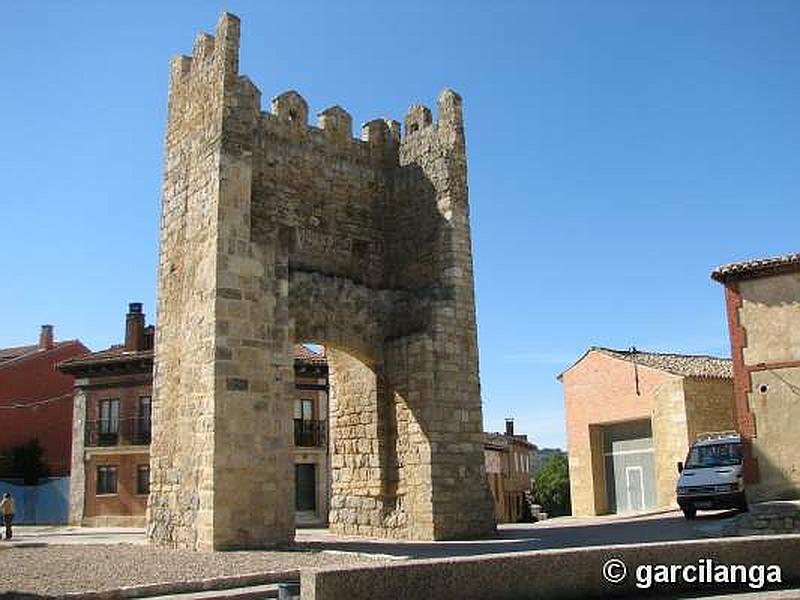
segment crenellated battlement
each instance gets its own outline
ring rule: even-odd
[[[231,83],[230,89],[238,88],[241,93],[248,94],[258,102],[257,110],[263,114],[271,115],[281,122],[289,125],[289,130],[299,135],[314,129],[322,130],[330,141],[339,144],[349,141],[361,142],[371,146],[397,147],[418,134],[428,135],[441,129],[452,131],[463,128],[462,99],[454,91],[446,89],[439,96],[437,104],[437,118],[435,122],[430,108],[420,104],[414,104],[405,112],[403,134],[399,123],[393,119],[380,118],[369,120],[362,124],[359,137],[353,137],[353,120],[351,115],[339,105],[328,107],[317,114],[318,120],[316,128],[308,123],[309,103],[295,90],[286,91],[272,98],[268,113],[260,107],[260,89],[248,79],[238,73],[240,40],[240,19],[231,13],[222,13],[213,35],[204,32],[197,35],[194,42],[191,56],[176,56],[171,63],[171,88],[175,93],[184,85],[193,80],[199,80],[205,84],[211,84],[214,79],[222,83]]]
[[[350,114],[337,104],[318,113],[318,123],[320,128],[325,131],[330,138],[336,140],[347,140],[352,138],[352,118]]]
[[[240,21],[238,17],[230,13],[223,13],[218,21],[214,35],[204,32],[197,35],[194,42],[191,56],[180,55],[174,58],[171,67],[171,86],[179,85],[194,75],[207,76],[209,70],[214,70],[226,80],[233,81],[238,73],[239,59],[240,29]]]
[[[287,125],[286,132],[300,136],[313,135],[312,131],[321,130],[330,141],[340,144],[350,142],[359,142],[376,147],[398,147],[407,140],[414,139],[417,133],[430,135],[442,130],[457,130],[463,127],[462,104],[461,97],[452,90],[446,89],[440,94],[437,105],[437,118],[435,122],[431,110],[424,105],[416,104],[410,107],[404,119],[404,135],[399,121],[393,119],[377,118],[364,122],[360,129],[360,136],[354,137],[352,115],[339,105],[329,107],[317,113],[318,120],[316,126],[309,124],[309,104],[296,90],[290,90],[276,96],[270,101],[269,111],[261,113]]]

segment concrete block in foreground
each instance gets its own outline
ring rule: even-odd
[[[637,587],[636,582],[646,583],[648,565],[696,565],[701,570],[711,562],[712,569],[719,565],[740,565],[756,574],[761,566],[775,565],[780,567],[782,585],[800,583],[800,535],[781,535],[612,546],[502,554],[480,557],[460,557],[338,569],[325,569],[302,571],[301,600],[374,600],[384,598],[397,600],[425,598],[429,600],[458,598],[462,600],[536,598],[541,600],[578,598],[670,596],[677,593],[725,590],[759,591],[745,583],[727,585],[716,583],[688,582],[663,584],[652,581],[650,588]],[[625,564],[627,575],[622,582],[614,584],[604,580],[603,567],[610,559],[618,559]],[[764,580],[761,590],[775,589],[777,585]],[[620,570],[616,562],[611,574],[618,577]],[[637,570],[644,578],[637,581]],[[656,579],[651,569],[650,580]]]

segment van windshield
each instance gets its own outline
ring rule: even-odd
[[[685,467],[689,469],[716,467],[739,465],[742,463],[742,452],[740,443],[727,443],[723,444],[719,444],[696,446],[692,447],[688,456]]]

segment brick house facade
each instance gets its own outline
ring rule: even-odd
[[[151,434],[150,411],[151,407],[154,327],[146,325],[141,303],[130,303],[125,325],[125,342],[107,349],[61,363],[59,369],[75,376],[72,457],[73,473],[70,492],[70,523],[74,525],[101,526],[143,526],[149,490],[149,446]]]
[[[125,342],[102,351],[64,361],[59,366],[60,371],[74,376],[74,413],[70,422],[74,432],[71,457],[73,474],[70,493],[70,524],[89,526],[144,526],[150,485],[151,404],[153,384],[154,326],[146,326],[141,303],[131,303],[126,317]],[[294,355],[296,387],[294,428],[296,476],[296,510],[300,524],[318,525],[326,522],[329,500],[329,484],[327,420],[328,402],[328,369],[324,350],[314,351],[304,346],[295,346]]]
[[[527,436],[514,433],[513,420],[507,419],[505,433],[486,433],[484,449],[487,478],[494,501],[497,523],[514,523],[524,518],[526,514],[526,502],[525,493],[531,491],[531,454],[535,446],[527,440]]]
[[[616,350],[594,347],[558,377],[563,384],[567,428],[572,514],[578,516],[604,514],[614,512],[639,512],[657,508],[676,507],[675,488],[678,476],[676,463],[685,459],[690,444],[701,432],[727,430],[734,428],[731,361],[723,358]]]
[[[56,369],[59,362],[86,354],[90,351],[78,340],[55,341],[52,325],[42,325],[38,344],[0,349],[0,413],[3,423],[13,423],[13,427],[6,426],[0,427],[0,452],[5,452],[36,439],[43,448],[43,459],[50,477],[67,477],[70,473],[71,440],[72,430],[72,397],[73,377]]]

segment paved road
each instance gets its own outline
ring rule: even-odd
[[[500,525],[496,539],[448,542],[411,542],[334,536],[325,529],[299,529],[296,536],[297,544],[302,548],[331,551],[376,554],[399,558],[426,558],[474,555],[547,549],[616,544],[625,544],[719,537],[722,525],[736,513],[727,510],[698,516],[696,521],[686,521],[680,512],[673,512],[641,516],[611,516],[584,518],[558,518],[534,524]],[[78,544],[147,543],[143,530],[134,528],[86,528],[18,526],[11,542],[0,542],[4,546],[20,546]]]
[[[296,540],[300,546],[322,550],[377,554],[400,558],[430,558],[475,555],[561,548],[618,544],[630,544],[719,537],[725,521],[737,513],[730,511],[710,512],[699,516],[695,521],[687,521],[679,511],[651,515],[623,517],[613,516],[585,518],[560,518],[533,524],[500,525],[497,538],[487,540],[440,542],[415,542],[376,540],[365,538],[346,538],[334,536],[321,529],[301,529],[297,531]]]
[[[0,548],[7,547],[27,547],[43,545],[103,544],[143,544],[147,543],[143,528],[87,528],[56,526],[15,526],[13,530],[14,534],[12,540],[6,540],[0,541]]]
[[[619,544],[633,544],[719,537],[723,527],[736,513],[722,512],[702,514],[696,521],[686,521],[680,512],[635,516],[612,516],[585,518],[559,518],[535,524],[500,525],[497,537],[491,539],[453,542],[410,542],[333,536],[326,529],[301,529],[296,533],[298,550],[308,549],[336,553],[356,553],[395,559],[439,558],[451,556],[471,556],[522,551]],[[84,544],[142,544],[147,542],[142,529],[126,528],[17,527],[13,542],[0,542],[0,548],[14,546],[49,546]],[[758,598],[781,600],[800,600],[800,589],[769,592],[760,592]],[[706,600],[755,600],[755,594],[707,596]],[[332,559],[355,560],[355,556],[328,556]],[[50,549],[52,551],[82,552],[77,548]],[[69,563],[71,571],[75,570],[75,561]],[[325,554],[316,556],[322,560]],[[239,553],[230,553],[231,557]]]

